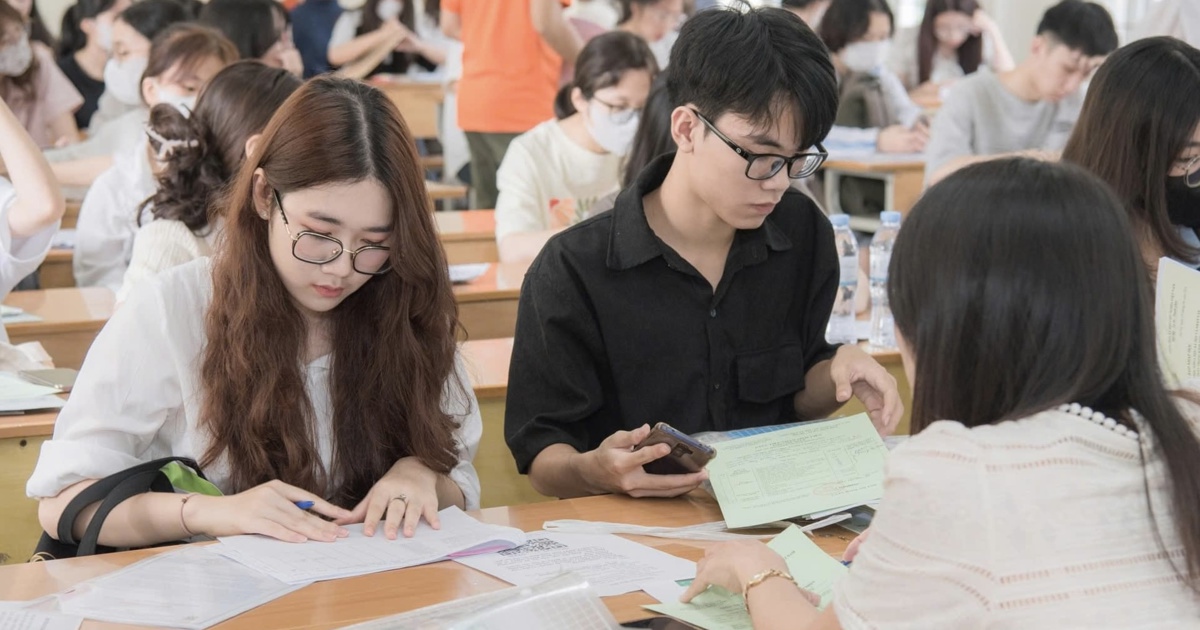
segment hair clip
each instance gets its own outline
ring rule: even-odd
[[[168,139],[158,133],[151,127],[147,125],[144,129],[150,138],[160,145],[156,153],[156,158],[160,161],[164,161],[170,158],[174,153],[177,148],[196,148],[200,145],[196,139],[186,140]]]

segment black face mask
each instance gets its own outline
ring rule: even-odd
[[[1187,186],[1186,177],[1167,177],[1166,198],[1167,210],[1171,223],[1196,229],[1200,229],[1200,187],[1194,188]]]

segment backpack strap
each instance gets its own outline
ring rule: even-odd
[[[199,467],[193,459],[178,457],[168,457],[142,463],[108,476],[87,487],[72,499],[64,510],[58,523],[58,541],[70,545],[77,545],[73,535],[74,526],[80,514],[92,504],[107,500],[112,493],[129,479],[137,479],[122,488],[122,498],[113,504],[102,514],[98,512],[91,521],[88,531],[95,527],[96,536],[93,540],[92,549],[86,554],[81,549],[78,555],[87,555],[95,551],[95,540],[106,516],[116,505],[134,495],[146,492],[154,487],[155,477],[162,474],[158,471],[169,463],[177,461],[198,471]],[[168,480],[166,490],[157,491],[172,491]]]

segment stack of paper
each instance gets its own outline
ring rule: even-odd
[[[517,627],[523,630],[610,630],[617,627],[615,619],[583,579],[574,574],[566,574],[531,587],[511,588],[444,603],[423,609],[353,626],[352,630],[510,630]]]
[[[689,578],[695,575],[695,563],[611,534],[569,534],[545,532],[529,533],[527,543],[521,547],[490,555],[456,559],[460,563],[519,586],[533,585],[567,572],[582,576],[600,596],[607,597],[641,590],[644,583]]]
[[[28,411],[60,408],[64,406],[64,401],[55,395],[62,393],[58,389],[34,384],[22,379],[15,374],[0,372],[0,413],[16,413]]]
[[[783,557],[791,574],[801,588],[821,596],[820,608],[827,606],[832,598],[835,583],[847,572],[846,567],[823,551],[804,534],[796,528],[788,528],[767,545]],[[752,624],[740,594],[732,594],[720,588],[711,588],[686,605],[675,601],[665,601],[661,604],[645,606],[649,610],[673,617],[707,630],[751,630]]]
[[[79,617],[115,623],[202,630],[300,588],[304,585],[289,585],[211,552],[211,547],[185,547],[157,555],[119,570],[88,581],[58,595],[58,606],[62,612]]]
[[[732,440],[721,444],[719,455],[708,464],[711,483],[726,522],[732,528],[751,527],[777,521],[800,517],[816,521],[820,517],[877,501],[882,497],[883,472],[887,449],[867,415],[861,414],[847,418],[804,424],[760,435]]]
[[[298,544],[252,535],[225,537],[212,549],[217,553],[289,584],[297,584],[355,576],[431,563],[453,557],[511,549],[525,543],[525,534],[518,529],[481,523],[454,506],[439,512],[440,528],[435,530],[422,520],[412,538],[399,537],[395,540],[388,540],[380,528],[374,537],[364,536],[361,525],[349,526],[350,536],[331,543],[313,542]]]

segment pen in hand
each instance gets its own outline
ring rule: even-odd
[[[294,503],[299,509],[307,511],[311,509],[314,505],[313,501],[306,500],[304,501],[298,501]]]

